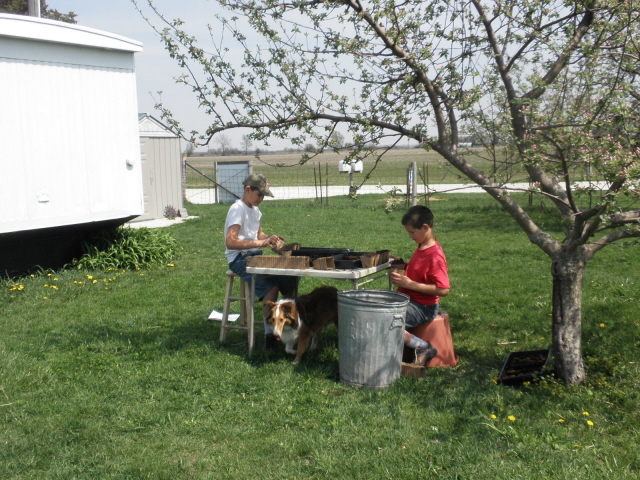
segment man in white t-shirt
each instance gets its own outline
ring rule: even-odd
[[[258,208],[265,195],[273,197],[266,179],[262,174],[250,174],[243,182],[244,188],[243,197],[235,202],[229,209],[225,225],[225,241],[226,249],[225,254],[231,270],[242,277],[246,281],[251,282],[251,275],[246,272],[247,257],[262,254],[262,247],[274,245],[283,238],[275,235],[269,236],[263,232],[260,221],[262,214]],[[294,298],[297,284],[297,277],[262,275],[256,277],[255,294],[262,303],[263,317],[265,328],[265,350],[272,350],[277,343],[271,326],[264,319],[269,311],[269,307],[265,305],[265,301],[276,301],[280,292],[284,298]]]

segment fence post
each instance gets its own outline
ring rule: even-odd
[[[412,206],[416,206],[417,202],[417,165],[416,161],[411,163],[412,173],[412,180],[413,178],[412,187]]]
[[[429,184],[429,165],[428,161],[425,161],[424,167],[425,175],[425,202],[427,207],[429,207],[430,201],[430,195],[428,194]]]
[[[326,165],[326,196],[325,194],[326,202],[327,207],[329,204],[329,199],[328,201],[329,195],[329,166],[328,162],[324,165]]]
[[[215,179],[214,186],[214,201],[216,204],[221,202],[219,197],[220,193],[218,187],[218,180],[219,182],[218,173],[218,164],[217,162],[213,162],[213,178]]]
[[[323,202],[322,189],[323,185],[322,178],[321,164],[322,163],[318,162],[318,169],[319,183],[320,189],[319,187],[320,193],[320,203],[322,206]]]

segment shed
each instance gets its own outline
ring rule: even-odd
[[[11,275],[27,272],[35,267],[54,268],[63,265],[79,254],[82,240],[101,228],[119,225],[144,213],[138,125],[134,53],[142,51],[142,43],[106,32],[52,20],[0,13],[0,179],[0,204],[4,208],[0,220],[0,274]]]
[[[133,221],[140,221],[161,218],[165,217],[165,208],[172,207],[183,216],[187,216],[183,204],[183,191],[180,138],[154,117],[146,113],[140,113],[138,117],[141,155],[144,199],[144,214]]]

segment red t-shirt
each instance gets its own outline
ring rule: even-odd
[[[438,287],[446,289],[450,288],[446,258],[440,244],[436,242],[436,244],[424,250],[416,249],[406,267],[406,276],[414,281],[425,284],[434,284]],[[438,303],[439,297],[435,295],[426,295],[422,293],[404,288],[399,287],[398,291],[409,296],[411,301],[425,305],[433,305]]]

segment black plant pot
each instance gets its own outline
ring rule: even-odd
[[[502,368],[499,378],[499,383],[506,385],[520,385],[524,382],[531,382],[544,375],[544,368],[548,363],[550,356],[550,349],[536,350],[529,351],[511,352],[508,356]]]

